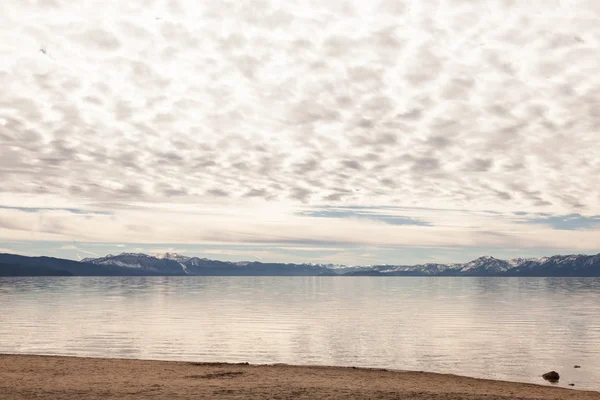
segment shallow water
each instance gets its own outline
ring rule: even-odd
[[[554,369],[561,374],[560,387],[575,382],[575,388],[600,390],[600,279],[595,278],[337,277],[96,277],[41,278],[0,278],[0,353],[41,354],[174,360],[339,365],[428,371],[544,384],[541,374]]]

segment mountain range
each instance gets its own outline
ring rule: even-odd
[[[299,264],[286,263],[240,262],[228,262],[196,257],[189,257],[173,253],[168,253],[154,256],[141,253],[122,253],[98,258],[88,258],[78,261],[48,257],[29,257],[11,254],[0,254],[0,276],[525,276],[548,277],[600,277],[600,255],[560,255],[538,258],[520,258],[503,260],[488,256],[481,257],[466,263],[442,264],[433,263],[414,265],[377,265],[355,266],[305,263]]]

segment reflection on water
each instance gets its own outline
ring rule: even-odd
[[[572,382],[579,388],[600,389],[600,278],[444,278],[294,277],[153,277],[45,278],[0,278],[0,352],[178,360],[343,365],[446,372],[477,377],[544,383],[539,375],[550,370],[560,371],[562,387]]]

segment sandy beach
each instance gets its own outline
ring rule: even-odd
[[[280,365],[250,365],[87,358],[13,355],[0,355],[0,399],[7,399],[162,399],[399,399],[422,400],[523,399],[600,400],[600,393],[526,384],[476,379],[452,375],[417,372],[401,372],[371,369],[332,367],[315,367]]]

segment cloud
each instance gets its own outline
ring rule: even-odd
[[[93,28],[95,29],[90,29],[75,39],[92,48],[92,50],[111,51],[117,50],[120,46],[120,42],[117,38],[112,32],[97,28]]]
[[[470,242],[477,231],[468,222],[477,220],[479,209],[499,212],[491,224],[532,246],[540,241],[520,231],[527,227],[502,216],[517,211],[588,217],[600,214],[600,189],[593,178],[600,175],[597,157],[600,96],[599,58],[600,10],[594,2],[572,0],[549,8],[538,0],[512,7],[502,2],[439,1],[435,4],[416,0],[371,2],[337,1],[308,4],[302,1],[274,2],[142,2],[91,1],[75,8],[64,1],[7,2],[0,34],[0,169],[0,203],[4,227],[0,235],[11,238],[28,210],[27,223],[49,240],[75,233],[94,240],[113,234],[131,241],[168,233],[151,221],[161,208],[205,210],[217,204],[244,214],[247,207],[287,208],[280,222],[258,226],[250,217],[231,235],[214,220],[202,234],[189,233],[185,242],[207,238],[277,240],[282,224],[296,225],[297,208],[324,206],[397,206],[471,211],[456,221],[455,246]],[[432,226],[407,225],[402,219],[355,218],[361,232],[369,232],[371,224],[399,229],[393,236],[397,242],[447,243],[436,238],[446,235],[444,218],[434,212],[422,212],[408,221],[432,221]],[[356,241],[336,228],[323,241]],[[185,223],[174,219],[163,222],[182,232]],[[546,221],[545,226],[559,230],[566,225]],[[428,229],[427,235],[413,234],[415,228]],[[564,238],[559,233],[549,239],[553,244]],[[144,211],[124,211],[123,207],[136,207]],[[324,219],[305,215],[311,221]]]

